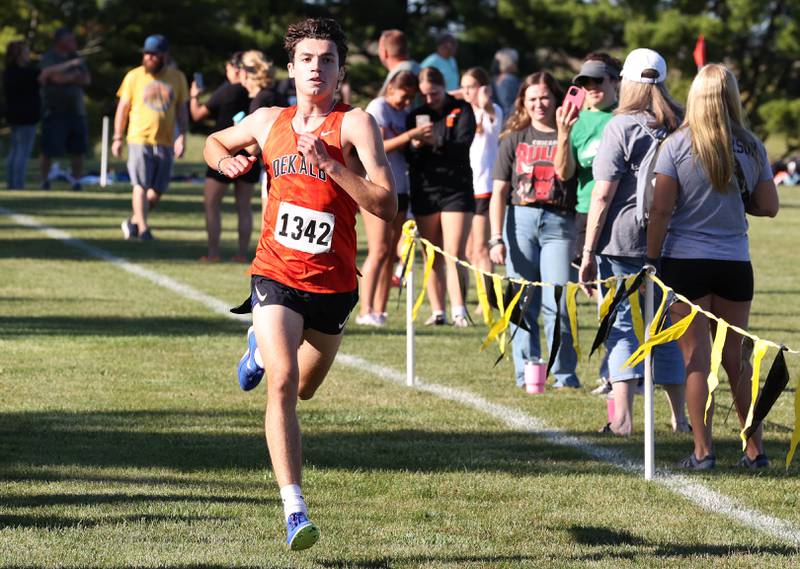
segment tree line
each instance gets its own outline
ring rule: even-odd
[[[519,50],[521,74],[547,68],[567,83],[588,51],[605,50],[621,58],[634,47],[650,47],[662,53],[670,65],[669,88],[682,101],[696,70],[692,54],[699,33],[705,37],[708,61],[728,64],[738,77],[748,120],[759,135],[785,137],[787,153],[800,148],[800,0],[317,0],[305,3],[288,0],[164,0],[141,2],[122,0],[5,0],[5,9],[0,12],[0,51],[10,40],[27,38],[36,54],[47,50],[53,31],[62,26],[74,27],[94,80],[88,91],[91,128],[98,128],[95,118],[113,111],[116,90],[126,70],[139,64],[141,43],[148,34],[161,33],[169,37],[175,62],[188,74],[203,71],[210,86],[222,82],[223,60],[233,51],[251,48],[261,49],[280,66],[287,64],[281,41],[287,24],[304,16],[330,16],[339,19],[348,34],[351,50],[348,71],[352,88],[362,101],[374,96],[385,74],[375,55],[376,40],[382,29],[399,28],[408,34],[413,58],[420,60],[433,50],[436,32],[448,30],[459,38],[458,64],[462,70],[477,65],[488,67],[497,48],[512,47]]]

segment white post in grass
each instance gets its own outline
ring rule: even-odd
[[[100,187],[107,187],[108,154],[109,121],[109,116],[104,116],[102,120],[102,138],[101,155],[100,178]]]
[[[644,360],[644,462],[645,480],[652,480],[654,473],[654,392],[652,356],[652,351]],[[649,339],[649,329],[654,317],[654,285],[649,273],[645,279],[645,312],[644,316],[645,334],[645,340]]]
[[[413,313],[414,297],[414,289],[413,266],[410,264],[405,275],[406,289],[406,345],[407,351],[406,366],[407,368],[406,383],[409,387],[415,385],[415,362],[414,329]]]

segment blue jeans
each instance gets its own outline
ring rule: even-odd
[[[11,125],[11,145],[7,161],[7,181],[9,189],[21,189],[25,187],[27,167],[27,163],[30,157],[34,142],[36,133],[36,124],[29,125]]]
[[[630,304],[627,299],[618,306],[615,321],[609,332],[608,338],[605,344],[608,358],[609,378],[612,382],[636,379],[644,376],[644,364],[640,363],[632,368],[622,368],[625,362],[639,346],[633,325]],[[685,369],[683,357],[676,341],[656,346],[653,350],[653,375],[654,383],[663,384],[683,384],[685,380]],[[599,276],[604,278],[634,274],[639,272],[644,264],[643,260],[638,258],[597,255]],[[660,290],[654,298],[656,309],[660,301]],[[644,310],[644,298],[640,293],[640,306]],[[670,324],[668,314],[665,326]]]
[[[504,238],[507,245],[506,264],[508,276],[563,285],[570,279],[570,260],[574,249],[575,229],[573,214],[558,213],[540,208],[521,206],[508,206],[504,230]],[[542,312],[547,342],[550,349],[556,318],[556,307],[553,287],[536,287],[524,317],[531,331],[527,331],[512,324],[509,330],[514,335],[512,346],[517,386],[524,386],[524,364],[526,360],[541,358],[540,333],[538,319],[540,311]],[[568,317],[565,306],[565,296],[562,295],[561,303],[560,346],[552,370],[556,386],[578,387],[580,383],[576,373],[577,357],[573,346]]]

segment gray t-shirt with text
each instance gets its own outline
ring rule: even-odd
[[[646,235],[644,230],[640,229],[635,219],[637,174],[641,162],[653,142],[653,138],[645,130],[640,123],[649,124],[652,120],[651,116],[643,113],[636,115],[616,115],[606,125],[592,168],[594,181],[619,181],[618,187],[608,209],[606,220],[597,245],[597,252],[606,255],[629,257],[644,257],[646,253]]]
[[[679,129],[662,144],[656,164],[655,172],[676,179],[678,183],[678,196],[662,251],[664,257],[684,259],[707,259],[737,261],[749,261],[748,227],[743,200],[738,185],[732,184],[725,193],[714,190],[701,164],[692,154],[690,133],[688,129]],[[766,151],[762,143],[754,138],[751,144],[734,138],[733,143],[734,156],[740,165],[747,191],[751,193],[759,182],[772,179],[772,173]]]

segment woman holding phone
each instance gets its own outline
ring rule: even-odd
[[[657,267],[660,260],[662,278],[666,284],[696,304],[731,324],[746,329],[754,290],[753,271],[750,261],[746,214],[773,217],[778,213],[779,201],[766,151],[761,141],[744,127],[738,85],[732,73],[724,65],[712,64],[702,68],[694,79],[688,94],[686,118],[681,127],[662,144],[655,167],[656,183],[647,231],[648,260]],[[711,363],[710,333],[715,331],[708,318],[699,312],[678,342],[683,353],[687,375],[687,403],[694,430],[694,450],[678,465],[691,470],[714,469],[716,462],[712,441],[713,404],[704,420],[708,389],[706,380]],[[740,423],[744,425],[750,404],[752,371],[749,364],[742,365],[742,338],[729,330],[725,340],[722,363],[728,377]],[[767,467],[769,462],[763,450],[761,427],[748,441],[746,450],[736,466],[754,470]],[[677,301],[670,309],[674,321],[688,315],[689,306]]]
[[[475,117],[470,103],[456,99],[446,92],[444,77],[435,67],[425,67],[419,73],[419,93],[425,103],[410,113],[407,125],[409,129],[429,123],[433,126],[428,134],[410,142],[408,149],[411,206],[421,235],[455,258],[463,259],[475,206],[469,152],[475,133]],[[450,300],[453,326],[466,327],[470,325],[465,305],[465,295],[461,284],[465,282],[465,275],[461,267],[450,260],[444,261],[437,255],[428,285],[428,291],[433,315],[426,321],[426,325],[442,325],[446,323],[444,304],[444,283],[442,265],[446,264],[446,288]]]
[[[549,72],[538,72],[523,79],[514,106],[514,111],[506,123],[493,173],[493,189],[490,207],[491,239],[489,243],[491,260],[498,264],[506,264],[508,276],[563,285],[570,279],[570,261],[574,240],[574,219],[575,185],[573,180],[564,180],[557,175],[553,162],[557,145],[556,106],[563,96],[562,88]],[[524,316],[526,327],[512,325],[512,345],[517,387],[524,386],[524,361],[539,359],[541,355],[538,319],[541,309],[549,349],[552,349],[552,340],[556,322],[557,308],[553,287],[534,287],[531,292],[534,296],[528,304]],[[580,384],[576,371],[577,360],[563,298],[561,302],[560,345],[552,371],[556,388],[578,388]]]
[[[656,52],[648,49],[636,49],[629,54],[623,67],[619,106],[605,128],[593,165],[594,186],[592,190],[579,278],[584,284],[599,278],[620,277],[639,272],[645,264],[646,242],[645,232],[636,221],[636,188],[639,165],[651,146],[654,136],[662,136],[677,129],[683,111],[671,98],[664,82],[667,75],[666,61]],[[639,345],[634,329],[630,303],[626,300],[619,305],[605,344],[615,409],[615,417],[602,428],[601,432],[623,435],[631,434],[633,399],[636,388],[644,373],[643,363],[630,369],[622,366]],[[676,342],[670,342],[653,349],[654,382],[664,387],[671,405],[673,430],[688,430],[684,408],[684,363]],[[590,295],[592,287],[584,285],[584,290]]]
[[[370,102],[365,111],[376,119],[384,140],[384,146],[395,181],[395,187],[398,194],[398,210],[393,222],[386,222],[362,208],[361,212],[365,226],[368,249],[367,256],[361,269],[360,309],[356,324],[382,327],[385,323],[387,302],[391,286],[392,262],[407,214],[409,198],[409,187],[408,166],[405,155],[406,148],[412,140],[431,135],[432,128],[431,124],[407,129],[408,109],[418,92],[418,81],[416,75],[409,71],[400,71],[388,81],[384,95]]]

